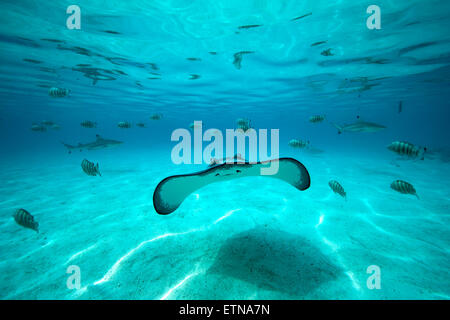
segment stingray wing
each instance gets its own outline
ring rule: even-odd
[[[169,214],[177,209],[188,195],[197,190],[209,184],[237,178],[253,176],[260,176],[280,179],[290,184],[300,190],[306,190],[310,185],[310,177],[306,168],[298,161],[292,158],[282,158],[253,164],[247,163],[221,164],[199,172],[191,174],[170,176],[161,181],[156,188],[153,195],[153,203],[156,211],[160,214]],[[261,169],[277,166],[278,164],[278,170],[276,174],[270,175],[261,175]]]

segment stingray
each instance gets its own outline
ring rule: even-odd
[[[153,195],[153,202],[155,210],[158,214],[165,215],[172,213],[179,207],[186,197],[198,189],[215,182],[220,182],[243,177],[258,176],[268,177],[280,179],[290,184],[301,191],[308,189],[310,185],[310,177],[308,172],[302,163],[292,158],[282,158],[272,160],[254,163],[244,162],[224,163],[213,166],[205,170],[190,174],[178,175],[168,177],[162,180],[157,186]],[[276,167],[278,164],[278,173],[271,175],[266,175],[260,174],[263,168]]]

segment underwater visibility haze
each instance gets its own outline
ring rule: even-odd
[[[1,0],[0,33],[0,299],[450,299],[450,1],[429,0],[326,1],[262,0],[201,0],[59,1]],[[267,152],[252,161],[250,140],[244,150],[226,150],[226,129],[255,134],[260,149],[267,129]],[[209,128],[225,153],[206,157],[211,140],[201,136]],[[259,174],[268,164],[279,167],[275,175]],[[176,133],[183,132],[188,148],[174,152],[182,139]],[[177,163],[181,156],[193,163]]]

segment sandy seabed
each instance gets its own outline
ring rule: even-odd
[[[119,151],[92,153],[88,156],[100,162],[101,177],[86,176],[79,165],[86,154],[63,155],[49,163],[46,157],[5,162],[0,172],[0,298],[5,299],[450,299],[450,164],[436,160],[393,162],[389,159],[365,159],[327,155],[290,154],[305,164],[313,180],[309,190],[302,192],[283,182],[265,177],[239,179],[207,186],[190,195],[178,210],[167,216],[157,215],[152,204],[153,191],[159,181],[169,175],[195,171],[205,167],[184,167],[172,165],[166,155],[130,154],[121,159]],[[40,224],[40,233],[18,226],[11,216],[16,208],[26,208]],[[409,180],[415,187],[421,199],[397,193],[388,186],[395,179]],[[381,269],[381,290],[370,290],[367,286],[367,268],[373,264]],[[79,266],[81,273],[81,289],[67,289],[67,268],[72,265]],[[333,193],[327,184],[332,178],[341,182],[347,193],[347,201]]]

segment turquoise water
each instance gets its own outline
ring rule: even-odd
[[[282,1],[278,0],[218,1],[1,1],[0,72],[0,299],[450,299],[450,179],[449,110],[450,66],[450,2],[438,1]],[[190,194],[176,211],[166,216],[157,214],[152,203],[153,192],[160,181],[170,175],[190,173],[206,169],[208,164],[175,165],[171,158],[173,130],[187,128],[194,120],[203,121],[203,128],[234,129],[238,118],[249,118],[254,129],[279,129],[280,157],[293,157],[305,165],[311,177],[311,187],[303,192],[280,180],[263,177],[249,177],[210,184]],[[427,147],[423,160],[400,157],[386,148],[392,141],[408,141],[421,148]],[[95,141],[96,135],[124,142],[115,148],[95,150],[73,150],[70,154],[61,142],[72,145]],[[354,123],[363,120],[386,126],[378,132],[344,132],[340,135],[334,124]],[[25,208],[39,223],[40,234],[16,224],[12,216],[18,208]],[[381,30],[368,30],[366,8],[373,3],[381,8]],[[74,3],[81,7],[81,30],[66,27],[67,7]],[[419,196],[398,193],[389,187],[397,178],[412,183]],[[78,266],[81,274],[79,290],[67,288],[68,266]],[[381,289],[368,289],[368,266],[379,266]],[[85,175],[80,164],[84,158],[99,164],[102,177]],[[335,179],[345,188],[346,200],[332,191],[327,182]],[[56,98],[48,95],[51,87],[71,89],[67,97]],[[292,148],[288,144],[292,138],[310,142],[306,148]],[[320,123],[308,122],[312,115],[326,115],[326,120]],[[96,129],[79,126],[83,120],[97,122]],[[116,125],[127,120],[133,127],[124,130]],[[240,69],[233,55],[243,51]],[[47,128],[45,132],[30,130],[33,124]],[[39,124],[48,119],[60,127]],[[154,114],[163,114],[160,120],[149,119]],[[332,55],[322,54],[329,48]]]

